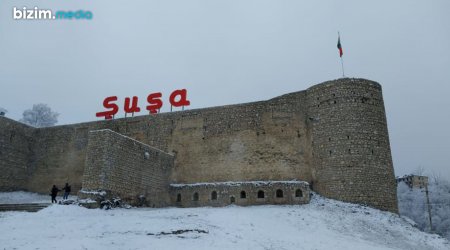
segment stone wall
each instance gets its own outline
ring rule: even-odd
[[[170,178],[171,182],[189,183],[218,181],[285,180],[299,179],[307,181],[311,180],[310,165],[311,151],[309,146],[304,113],[306,105],[305,91],[282,96],[268,101],[159,114],[77,124],[35,129],[34,134],[36,156],[30,163],[31,178],[25,187],[30,191],[46,193],[53,184],[60,186],[67,182],[71,184],[75,193],[81,188],[81,181],[85,165],[89,131],[105,129],[109,129],[175,155],[175,164]]]
[[[327,197],[364,204],[386,210],[397,212],[395,183],[384,107],[380,84],[368,80],[344,78],[316,85],[306,90],[285,95],[266,101],[127,118],[35,129],[1,118],[0,126],[5,129],[0,132],[1,143],[0,168],[12,178],[3,177],[3,189],[26,189],[34,192],[47,193],[52,184],[63,185],[66,181],[71,184],[75,192],[80,190],[88,152],[89,131],[109,129],[174,155],[174,165],[167,180],[171,183],[224,182],[231,181],[235,182],[264,180],[271,181],[303,180],[312,184],[314,190]],[[12,133],[18,136],[16,141],[9,142]]]
[[[310,196],[309,183],[301,181],[254,181],[250,182],[229,182],[207,183],[185,184],[171,184],[170,189],[171,201],[175,206],[182,207],[213,206],[224,206],[234,204],[244,206],[252,205],[275,204],[304,204],[309,203]]]
[[[30,163],[34,154],[33,149],[33,138],[32,136],[33,128],[0,115],[0,191],[5,191],[24,190],[30,173],[28,171]]]
[[[28,191],[43,193],[48,193],[54,183],[60,188],[67,182],[72,186],[72,192],[76,193],[81,187],[81,180],[84,169],[84,164],[86,155],[87,137],[88,129],[81,129],[76,125],[67,125],[45,128],[38,128],[34,129],[33,136],[35,143],[34,149],[35,155],[33,159],[30,163],[29,171],[31,175],[29,180],[25,186]]]
[[[310,168],[310,149],[306,134],[306,126],[304,112],[306,108],[305,92],[298,92],[267,101],[184,112],[173,118],[173,124],[168,145],[168,151],[176,154],[175,168],[172,174],[171,181],[177,183],[273,180],[290,180],[295,179],[309,181],[311,177]]]
[[[129,203],[135,205],[143,205],[157,207],[168,206],[170,203],[168,194],[169,192],[169,175],[172,168],[174,157],[160,150],[119,134],[107,129],[90,132],[87,150],[86,163],[82,184],[82,192],[88,193],[91,191],[104,191],[112,196],[117,196]]]
[[[381,87],[377,82],[360,79],[351,79],[346,78],[319,84],[308,89],[308,114],[311,126],[311,144],[313,152],[313,189],[326,197],[356,203],[363,203],[384,210],[397,212],[396,184],[394,175],[384,106]]]

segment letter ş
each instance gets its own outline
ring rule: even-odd
[[[118,113],[119,108],[115,103],[111,103],[117,101],[117,96],[112,96],[105,98],[103,102],[103,106],[107,109],[112,109],[108,111],[100,112],[96,113],[96,117],[105,117],[105,119],[112,119],[114,115]]]
[[[159,109],[163,106],[163,103],[161,99],[160,98],[162,97],[162,93],[158,92],[159,93],[153,93],[149,95],[148,94],[147,101],[150,104],[145,108],[152,114],[153,114],[157,113]]]
[[[108,110],[96,113],[96,117],[105,117],[105,119],[111,119],[117,114],[119,110],[119,106],[114,102],[118,100],[117,96],[111,96],[104,99],[103,106]],[[176,90],[172,92],[169,98],[169,101],[173,107],[189,106],[190,102],[187,98],[187,89],[182,89],[180,90]],[[156,92],[148,95],[147,100],[148,106],[147,104],[146,108],[151,114],[157,114],[163,105],[162,97],[162,93]],[[141,110],[138,105],[138,96],[133,96],[132,98],[126,97],[124,103],[124,109],[125,113],[137,113]]]

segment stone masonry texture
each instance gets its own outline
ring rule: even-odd
[[[27,181],[31,175],[30,171],[33,154],[33,148],[34,142],[32,134],[33,129],[30,127],[4,117],[0,116],[0,191],[13,191],[23,189],[26,185]]]
[[[266,182],[262,181],[253,181],[249,182],[227,182],[207,183],[185,184],[171,184],[170,189],[171,202],[176,206],[181,207],[214,206],[224,206],[232,204],[243,206],[259,204],[302,204],[309,203],[310,195],[308,182],[298,181],[270,181]]]
[[[173,167],[174,159],[173,155],[168,154],[162,151],[107,129],[90,132],[87,154],[83,179],[82,183],[83,191],[94,191],[101,190],[107,192],[112,196],[117,196],[129,203],[135,205],[137,204],[155,207],[161,207],[170,205],[168,193],[170,172]],[[138,204],[142,202],[146,204]]]
[[[313,156],[313,189],[324,196],[345,201],[365,204],[385,210],[397,212],[396,186],[388,134],[386,118],[381,90],[381,86],[375,82],[359,79],[339,79],[341,80],[327,82],[308,88],[308,113],[311,123],[311,144]]]
[[[89,131],[108,129],[173,156],[173,167],[165,173],[168,177],[167,183],[177,184],[266,181],[287,181],[296,180],[309,182],[313,190],[324,196],[345,201],[364,204],[384,210],[397,212],[396,191],[386,118],[381,88],[378,83],[363,79],[342,78],[313,86],[306,90],[288,94],[265,101],[159,114],[44,128],[31,128],[0,116],[0,149],[0,170],[12,178],[1,177],[0,190],[16,190],[21,189],[45,194],[53,184],[62,185],[69,181],[76,192],[82,187],[83,172],[86,180],[90,144],[101,150],[100,142],[91,142],[93,134]],[[103,157],[112,157],[110,152],[103,151]],[[120,155],[122,148],[111,149]],[[129,148],[123,151],[131,153],[136,150]],[[11,133],[17,139],[10,141]],[[106,139],[111,135],[101,135]]]

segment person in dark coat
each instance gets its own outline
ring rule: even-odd
[[[68,199],[68,197],[71,191],[71,186],[67,183],[66,183],[62,190],[64,190],[65,191],[63,197],[64,200]]]
[[[53,185],[52,189],[51,190],[52,203],[55,202],[53,203],[57,203],[56,198],[58,192],[62,190],[60,190],[55,186],[57,185]]]

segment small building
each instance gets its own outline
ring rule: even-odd
[[[404,175],[406,176],[396,178],[397,184],[401,182],[403,182],[406,184],[411,188],[427,188],[428,186],[428,178],[427,176],[411,175]]]
[[[217,206],[224,206],[234,204],[242,206],[270,204],[307,204],[310,200],[310,194],[309,183],[304,181],[244,181],[242,182],[217,182],[205,183],[183,184],[170,184],[171,203],[179,207]]]

